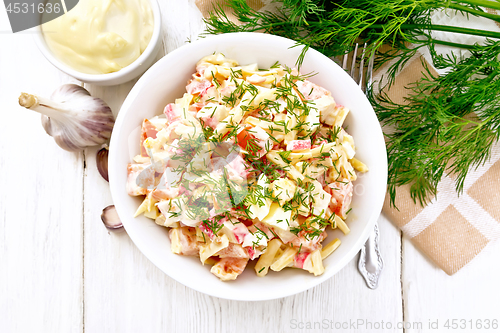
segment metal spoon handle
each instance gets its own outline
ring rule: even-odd
[[[375,223],[374,229],[370,235],[370,236],[364,245],[361,250],[358,264],[358,268],[361,274],[364,278],[369,288],[373,289],[377,288],[380,274],[383,268],[383,261],[382,257],[380,253],[379,244],[379,228],[377,223]]]

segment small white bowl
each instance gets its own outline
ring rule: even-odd
[[[157,55],[161,45],[161,13],[158,5],[157,0],[150,0],[154,21],[153,33],[150,42],[142,54],[134,62],[122,69],[116,72],[105,74],[92,74],[82,73],[74,69],[60,60],[52,53],[48,47],[42,32],[41,25],[35,28],[37,33],[34,36],[36,44],[39,49],[46,59],[56,67],[67,74],[83,82],[97,85],[108,86],[121,84],[129,81],[144,73],[153,63]]]
[[[126,99],[117,118],[110,143],[109,168],[110,189],[116,209],[127,232],[141,252],[158,267],[172,278],[189,287],[210,295],[228,299],[252,301],[273,299],[292,295],[313,287],[330,278],[348,263],[359,251],[371,232],[380,214],[386,191],[387,171],[386,149],[380,125],[370,104],[363,93],[347,73],[331,60],[315,50],[309,50],[303,62],[302,73],[318,72],[310,80],[329,90],[337,102],[348,107],[351,111],[346,120],[347,131],[354,137],[357,149],[357,157],[368,165],[370,171],[361,175],[355,183],[352,209],[347,222],[351,230],[350,234],[344,235],[338,230],[327,229],[329,235],[324,245],[338,236],[343,243],[332,255],[325,259],[325,273],[318,277],[299,269],[286,269],[280,272],[271,272],[265,277],[257,277],[251,264],[236,281],[222,282],[210,272],[210,266],[202,266],[199,258],[176,255],[171,252],[167,229],[158,225],[144,216],[132,218],[142,199],[128,195],[126,191],[127,165],[139,151],[140,126],[143,119],[162,114],[165,105],[182,96],[187,82],[195,69],[195,64],[204,56],[217,52],[223,53],[226,57],[235,59],[241,64],[258,63],[260,68],[268,68],[278,60],[282,64],[293,67],[301,51],[300,47],[291,48],[296,42],[272,35],[253,33],[234,33],[209,37],[184,46],[168,54],[149,69],[137,82]],[[362,288],[359,283],[351,285],[344,285],[343,288]]]

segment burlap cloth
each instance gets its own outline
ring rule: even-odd
[[[410,185],[399,187],[397,191],[396,203],[397,209],[390,207],[388,195],[384,204],[383,212],[391,221],[403,231],[404,235],[412,240],[416,246],[449,275],[454,274],[467,264],[481,252],[489,242],[500,237],[500,176],[500,145],[496,144],[493,149],[491,159],[484,165],[469,171],[465,181],[463,193],[459,196],[455,189],[454,175],[447,175],[439,184],[436,198],[424,207],[419,204],[415,204],[410,197],[409,189]],[[412,82],[419,78],[423,68],[420,58],[415,58],[398,76],[393,87],[388,93],[395,101],[402,102],[406,92],[404,88],[405,84]]]
[[[438,186],[437,197],[424,207],[414,203],[410,197],[409,185],[398,188],[396,202],[397,209],[390,206],[387,197],[382,212],[410,238],[419,249],[438,266],[451,276],[470,262],[491,242],[500,238],[500,145],[496,144],[493,149],[490,160],[476,169],[470,170],[466,179],[463,192],[460,196],[456,193],[453,175],[447,175]],[[399,73],[393,86],[387,94],[394,100],[403,104],[407,91],[404,87],[420,78],[423,69],[422,58],[429,60],[429,55],[425,53],[416,57]],[[452,14],[439,13],[433,17],[433,22],[500,31],[500,25],[471,17],[467,20]],[[473,43],[481,40],[476,37],[458,36],[439,32],[436,37],[445,40],[467,43]],[[206,18],[214,3],[222,3],[222,0],[196,0],[196,4]],[[263,9],[270,1],[250,0],[249,5],[256,10]],[[375,79],[380,79],[384,71],[382,67]],[[227,15],[234,21],[234,17],[228,9]],[[449,52],[449,49],[442,49],[441,52]]]

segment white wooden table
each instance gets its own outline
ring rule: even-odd
[[[500,328],[485,330],[484,319],[500,320],[500,243],[493,244],[470,265],[451,278],[430,262],[382,215],[379,220],[385,266],[378,290],[369,290],[357,270],[355,259],[330,280],[317,287],[297,295],[272,301],[250,303],[224,300],[205,295],[187,288],[167,276],[149,262],[137,249],[125,232],[118,234],[108,232],[100,220],[101,209],[112,203],[107,184],[97,172],[95,162],[96,149],[88,149],[79,153],[71,153],[61,150],[41,127],[39,115],[18,107],[17,98],[22,91],[49,96],[60,84],[76,81],[54,68],[37,50],[30,33],[11,34],[6,13],[2,7],[0,14],[0,332],[120,332],[319,332],[323,331],[356,332],[440,332],[455,331],[444,327],[447,319],[467,320],[467,328],[458,332],[500,332]],[[203,28],[201,15],[192,0],[162,0],[163,24],[163,48],[159,57],[195,38]],[[93,94],[104,99],[116,114],[134,82],[114,87],[85,86]],[[483,321],[483,330],[475,329],[478,319]],[[440,329],[430,329],[429,324],[437,321]]]

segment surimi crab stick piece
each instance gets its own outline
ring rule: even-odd
[[[158,130],[154,125],[152,122],[147,119],[144,119],[141,129],[141,140],[140,144],[141,150],[141,156],[145,157],[149,157],[146,150],[144,146],[144,141],[149,137],[155,139],[158,132]]]
[[[216,254],[221,258],[244,258],[248,259],[249,255],[247,251],[239,244],[229,243],[228,247],[223,249]]]
[[[178,105],[174,103],[171,103],[166,105],[164,109],[164,113],[169,123],[173,123],[182,119],[181,114],[182,110]]]
[[[295,150],[299,150],[310,149],[311,147],[311,140],[309,139],[305,140],[294,140],[290,141],[287,145],[286,150],[290,150],[294,151]]]
[[[316,276],[323,274],[325,270],[323,265],[323,261],[321,256],[321,252],[319,249],[311,253],[311,254],[306,260],[304,263],[303,268]]]
[[[297,81],[296,84],[297,89],[305,100],[315,100],[320,98],[323,96],[330,95],[330,93],[325,89],[307,80],[302,80],[304,81]]]
[[[171,248],[173,253],[193,256],[198,254],[199,248],[198,243],[196,237],[196,232],[195,228],[187,227],[181,227],[179,228],[173,228],[169,231],[169,235],[171,242]]]
[[[334,182],[324,187],[324,190],[331,194],[331,198],[330,209],[335,213],[341,217],[345,219],[347,216],[347,212],[349,209],[350,204],[352,200],[353,190],[353,186],[351,182]]]
[[[186,88],[187,92],[193,95],[202,93],[212,86],[212,82],[211,82],[207,80],[199,80],[193,79],[187,86]]]
[[[321,242],[325,239],[327,235],[326,232],[322,232],[321,234],[312,238],[301,235],[300,237],[296,237],[286,244],[296,249],[301,249],[301,251],[308,252],[313,252],[318,249],[321,248]]]

